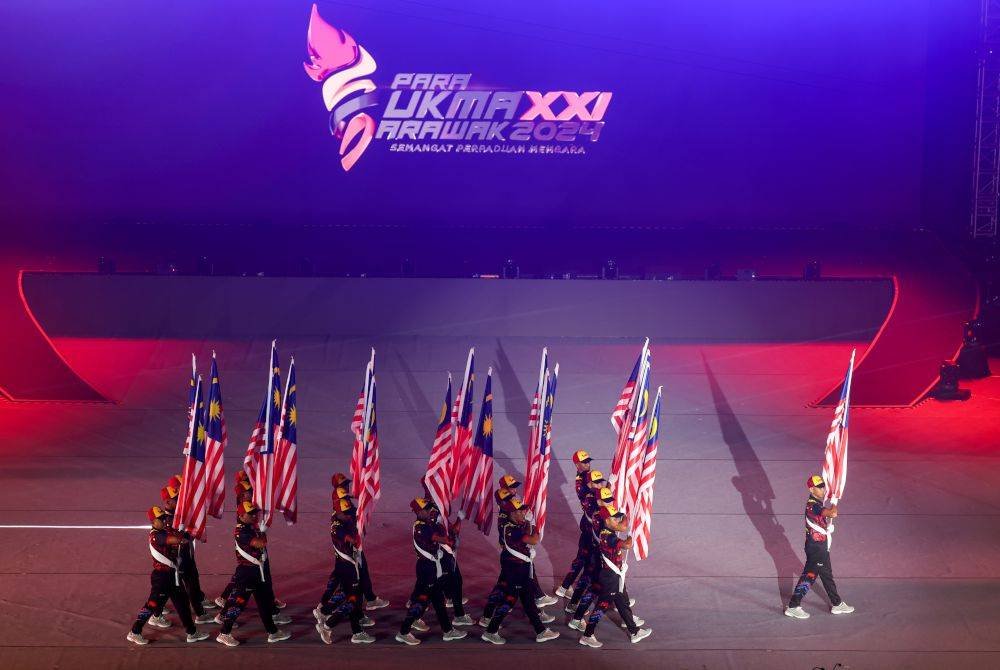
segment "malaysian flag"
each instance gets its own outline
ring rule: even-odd
[[[191,422],[194,409],[195,395],[197,376],[196,355],[192,353],[192,370],[189,382],[188,413],[187,412],[188,433],[185,439],[182,451],[182,455],[186,456],[189,452]]]
[[[474,348],[470,348],[466,367],[457,403],[455,434],[453,445],[452,481],[453,499],[468,492],[468,484],[471,476],[472,440],[474,365]]]
[[[527,448],[525,472],[526,476],[526,485],[531,483],[531,477],[536,467],[535,461],[539,453],[538,444],[539,446],[541,408],[544,402],[544,395],[546,388],[545,376],[548,372],[548,361],[547,348],[543,348],[538,378],[535,391],[529,412],[529,440]]]
[[[492,367],[487,374],[484,391],[484,396],[472,449],[472,455],[470,468],[472,472],[463,510],[465,517],[472,520],[483,533],[488,535],[491,531],[494,512],[493,479],[493,422]]]
[[[633,550],[637,560],[642,560],[648,557],[651,533],[653,497],[657,454],[659,439],[660,416],[662,400],[662,387],[659,387],[653,407],[651,420],[640,471],[638,490],[638,498],[635,510],[631,518],[631,535],[634,541]]]
[[[205,412],[206,438],[206,488],[208,496],[208,514],[220,519],[223,513],[225,491],[224,450],[229,441],[223,410],[220,380],[215,353],[213,350],[212,359],[210,384]]]
[[[539,433],[538,452],[537,456],[534,460],[535,466],[532,472],[527,473],[525,495],[524,501],[532,509],[535,519],[535,525],[539,533],[543,533],[547,514],[547,491],[552,442],[552,433],[551,426],[559,368],[558,362],[551,374],[547,373],[545,378],[544,407],[541,418],[541,428]]]
[[[207,503],[206,496],[206,470],[205,466],[206,438],[204,419],[204,403],[202,381],[200,376],[196,381],[194,405],[195,410],[192,414],[189,431],[191,436],[183,470],[183,475],[173,522],[175,528],[186,531],[196,539],[205,539]]]
[[[638,491],[640,470],[645,449],[649,423],[649,376],[651,364],[650,352],[647,348],[644,352],[644,360],[640,368],[635,389],[636,405],[627,430],[622,432],[616,454],[616,463],[612,466],[613,488],[618,506],[627,514],[631,514],[635,507]]]
[[[364,431],[366,406],[370,388],[374,378],[374,369],[375,351],[372,347],[370,360],[367,365],[365,371],[363,385],[356,404],[350,428],[353,436],[353,443],[350,469],[352,484],[352,495],[356,498],[360,497],[361,485],[361,471],[363,451],[363,435]]]
[[[826,492],[827,498],[832,504],[836,505],[842,496],[846,482],[848,455],[848,422],[851,387],[856,349],[852,354],[849,366],[844,380],[840,397],[826,442],[825,453],[825,459],[822,471],[822,475],[826,485]]]
[[[262,531],[270,526],[274,511],[274,496],[275,479],[274,464],[275,442],[280,416],[281,403],[280,371],[275,339],[272,343],[269,365],[267,391],[252,435],[247,457],[251,459],[253,472],[253,502],[261,510],[260,527]]]
[[[279,425],[275,457],[275,485],[274,500],[275,508],[283,512],[286,520],[290,525],[297,521],[297,423],[296,380],[294,356],[290,361]]]
[[[628,423],[628,417],[633,405],[634,392],[641,366],[645,358],[649,345],[649,339],[646,337],[643,347],[630,375],[622,391],[618,401],[611,415],[611,422],[617,436],[621,433],[622,427]]]
[[[372,375],[367,396],[362,437],[363,446],[360,470],[360,490],[357,500],[357,521],[359,532],[363,534],[374,509],[374,502],[380,498],[380,466],[379,443],[377,430],[376,393],[376,384],[374,375]]]
[[[440,519],[442,523],[447,524],[452,498],[451,467],[453,435],[453,423],[450,413],[452,402],[452,379],[449,373],[446,392],[425,476],[424,483],[440,512]]]

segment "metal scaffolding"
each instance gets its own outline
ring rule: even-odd
[[[978,71],[978,91],[976,113],[973,177],[973,199],[971,217],[971,234],[973,238],[993,238],[997,237],[998,221],[1000,214],[1000,0],[981,0],[981,35]]]

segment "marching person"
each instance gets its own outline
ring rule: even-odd
[[[444,591],[447,580],[446,565],[443,560],[445,552],[442,546],[449,546],[452,540],[438,521],[438,509],[429,499],[416,498],[409,504],[416,517],[412,530],[412,541],[417,556],[415,568],[416,578],[408,610],[395,640],[408,645],[418,645],[421,641],[412,634],[411,629],[415,621],[422,617],[429,604],[433,605],[437,619],[443,633],[443,640],[447,642],[463,638],[468,634],[453,627],[444,600]],[[455,606],[461,607],[460,599]]]
[[[624,514],[611,505],[602,508],[598,514],[603,526],[599,536],[599,545],[602,566],[591,588],[596,593],[596,603],[581,637],[579,644],[599,649],[603,645],[595,636],[596,627],[609,607],[613,603],[618,611],[629,634],[632,643],[637,643],[649,636],[653,632],[648,628],[638,628],[642,621],[633,617],[624,583],[627,570],[625,563],[628,551],[632,546],[632,539],[628,535],[622,540],[617,533],[628,533],[628,525]],[[570,621],[570,627],[578,629],[579,620]]]
[[[592,515],[596,509],[595,487],[605,486],[602,472],[590,469],[590,458],[586,451],[577,451],[573,456],[578,472],[575,483],[575,490],[582,509],[582,513],[579,525],[580,533],[577,553],[572,562],[570,569],[555,593],[557,597],[570,598],[574,595],[573,585],[585,570],[595,549],[596,542],[592,527]]]
[[[316,629],[325,644],[332,644],[332,630],[347,617],[351,627],[351,643],[364,644],[375,642],[375,638],[363,631],[363,625],[373,626],[374,622],[363,616],[362,603],[361,575],[359,561],[359,539],[356,521],[356,510],[345,489],[344,496],[338,498],[335,504],[330,534],[335,555],[334,568],[326,589],[334,591],[325,603],[314,609],[313,613],[317,620]]]
[[[369,570],[367,558],[362,549],[359,557],[360,583],[365,602],[364,607],[365,610],[375,610],[384,608],[389,605],[389,601],[381,598],[375,594]],[[336,473],[331,477],[331,482],[335,491],[340,488],[350,491],[351,480],[343,473]]]
[[[146,645],[149,641],[141,635],[143,627],[148,621],[158,628],[166,628],[170,626],[170,622],[152,623],[152,617],[161,615],[164,604],[168,599],[172,601],[186,632],[186,640],[189,644],[209,638],[207,633],[197,631],[186,592],[181,586],[177,563],[179,546],[189,541],[179,533],[167,525],[168,513],[162,507],[154,506],[148,510],[147,515],[151,525],[148,542],[149,549],[153,559],[153,564],[150,577],[151,587],[149,596],[144,606],[139,612],[126,640],[138,645]]]
[[[245,471],[241,469],[236,471],[234,489],[236,500],[236,506],[235,513],[239,524],[244,502],[253,505],[253,489],[249,477]],[[272,610],[272,619],[276,625],[285,625],[291,623],[291,618],[286,615],[282,615],[279,611],[285,607],[286,603],[275,598]],[[236,577],[234,573],[221,595],[214,600],[215,605],[220,608],[224,607],[236,584]],[[273,585],[270,572],[270,562],[265,562],[265,577],[271,584],[271,592],[273,596]],[[215,617],[214,622],[222,625],[223,619],[221,613]]]
[[[216,640],[230,648],[241,644],[231,634],[237,619],[245,608],[251,597],[255,599],[260,618],[268,635],[267,642],[274,643],[286,640],[291,636],[288,632],[278,628],[273,619],[274,597],[270,581],[266,575],[267,553],[267,535],[258,528],[258,508],[251,502],[241,502],[239,522],[234,530],[237,565],[233,578],[234,586],[221,613],[222,629]]]
[[[602,562],[599,539],[604,524],[599,512],[615,503],[613,493],[600,471],[592,471],[591,478],[592,495],[586,499],[587,531],[592,547],[582,571],[578,584],[564,611],[573,615],[569,624],[571,628],[582,629],[582,624],[575,626],[573,622],[580,623],[596,595],[594,584],[602,568]]]
[[[558,599],[545,593],[540,586],[536,575],[532,574],[529,584],[529,588],[532,596],[535,600],[536,607],[540,609],[557,603]],[[504,475],[499,482],[499,487],[495,495],[499,501],[500,491],[506,490],[508,500],[516,496],[516,489],[521,486],[521,482],[511,475]],[[502,532],[500,524],[500,510],[498,506],[498,534],[500,537],[502,546]],[[542,617],[543,623],[547,623],[555,618],[543,612]]]
[[[834,580],[829,549],[829,538],[833,530],[831,521],[838,516],[837,506],[824,507],[825,492],[826,484],[822,476],[812,474],[807,481],[809,496],[806,503],[805,514],[806,535],[805,546],[806,561],[801,575],[784,612],[786,616],[799,619],[807,619],[810,615],[801,608],[801,601],[819,576],[831,602],[831,614],[850,614],[855,609],[841,599]]]
[[[194,553],[194,541],[186,531],[177,531],[186,541],[179,545],[178,554],[178,566],[181,583],[187,593],[189,602],[195,616],[194,620],[196,624],[214,623],[214,616],[205,612],[207,608],[217,608],[214,602],[206,601],[200,586],[200,579]],[[172,528],[174,514],[177,504],[179,490],[169,485],[180,480],[180,475],[175,475],[167,485],[161,489],[161,507],[168,514],[164,519],[165,526]],[[170,623],[162,613],[150,619],[150,623],[155,626]]]
[[[513,498],[510,502],[509,522],[505,524],[501,537],[504,547],[503,561],[501,580],[505,583],[503,599],[496,608],[481,639],[496,645],[505,644],[506,640],[499,635],[499,629],[504,619],[519,601],[536,633],[536,642],[545,642],[559,637],[559,633],[546,628],[542,623],[535,600],[531,595],[530,585],[534,575],[533,564],[535,552],[534,547],[541,539],[539,534],[533,531],[531,525],[532,519],[530,511],[519,498]]]

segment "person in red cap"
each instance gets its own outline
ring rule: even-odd
[[[519,601],[536,633],[535,642],[545,642],[559,637],[558,633],[545,627],[540,617],[539,610],[531,593],[530,585],[534,575],[533,563],[535,552],[534,546],[541,540],[540,535],[533,530],[530,509],[518,498],[512,498],[509,503],[509,522],[505,525],[502,536],[504,548],[502,578],[505,584],[502,601],[498,604],[481,639],[496,645],[502,645],[507,641],[499,635],[499,629],[504,619]]]
[[[240,643],[231,635],[237,619],[252,597],[256,600],[259,616],[268,634],[267,642],[274,643],[288,639],[291,634],[278,628],[272,616],[274,597],[270,581],[266,576],[265,567],[267,560],[267,535],[258,528],[258,508],[251,502],[242,502],[240,508],[240,520],[234,531],[237,564],[233,580],[235,585],[221,613],[222,629],[216,639],[222,644],[232,647]]]
[[[783,614],[792,618],[805,619],[811,616],[801,608],[801,601],[819,576],[831,602],[831,613],[836,614],[850,614],[855,609],[843,601],[839,594],[834,580],[829,550],[829,537],[832,530],[831,520],[838,516],[837,506],[824,507],[826,484],[822,476],[812,475],[807,480],[807,487],[810,494],[806,502],[805,515],[806,534],[805,547],[806,561],[801,575]]]
[[[583,510],[579,525],[580,531],[578,542],[578,551],[571,564],[570,569],[555,592],[556,597],[571,598],[574,592],[573,585],[589,560],[594,548],[594,544],[590,524],[590,516],[587,511],[589,503],[596,505],[593,500],[592,476],[595,472],[601,480],[604,476],[598,471],[592,471],[591,466],[592,460],[587,451],[579,450],[573,453],[572,459],[577,471],[574,484],[576,494]],[[590,497],[590,503],[586,500]]]
[[[177,531],[188,541],[180,545],[178,556],[178,566],[182,585],[187,593],[190,604],[195,614],[195,624],[214,623],[214,616],[206,613],[206,609],[213,609],[217,607],[214,602],[206,600],[200,585],[200,576],[195,558],[194,541],[186,531]],[[175,475],[166,486],[161,489],[161,505],[168,515],[164,524],[169,527],[173,527],[173,517],[176,509],[179,491],[170,484],[181,483],[180,475]],[[150,621],[155,625],[168,622],[162,613]]]
[[[451,539],[445,529],[439,522],[439,511],[430,499],[416,498],[409,504],[416,517],[413,525],[411,538],[416,554],[416,578],[406,615],[395,640],[411,646],[420,644],[420,640],[411,633],[413,623],[422,617],[428,605],[433,605],[438,622],[442,630],[444,642],[464,638],[468,633],[454,628],[445,604],[445,587],[448,580],[448,565],[444,562],[445,546],[450,547]]]
[[[316,629],[325,644],[332,644],[332,630],[346,618],[351,626],[351,642],[355,644],[373,643],[376,639],[363,630],[363,626],[373,626],[374,622],[363,615],[362,607],[363,597],[360,584],[360,540],[356,523],[356,511],[349,497],[345,496],[335,502],[330,534],[335,555],[333,572],[331,576],[332,586],[337,592],[323,604],[314,609],[313,613],[316,620]]]
[[[608,483],[601,471],[591,470],[585,473],[585,492],[580,499],[583,512],[579,523],[580,533],[578,541],[578,550],[569,570],[556,592],[557,596],[568,598],[567,611],[573,611],[587,591],[596,572],[595,562],[599,560],[598,535],[594,525],[594,516],[599,509],[597,494],[603,488],[607,487]],[[575,581],[576,587],[572,588]]]
[[[389,601],[381,598],[375,594],[370,574],[367,557],[362,550],[360,557],[361,587],[365,602],[364,607],[365,610],[375,610],[384,608],[389,605]],[[335,491],[340,488],[350,491],[352,480],[348,478],[345,474],[337,472],[331,478],[331,483]]]
[[[151,525],[148,542],[149,549],[153,559],[152,571],[150,576],[151,588],[149,596],[144,606],[139,611],[126,640],[138,645],[148,644],[148,640],[142,636],[142,630],[147,621],[158,628],[168,628],[171,623],[152,623],[154,615],[159,617],[167,600],[171,600],[179,616],[187,634],[186,641],[191,643],[207,639],[209,634],[197,631],[192,615],[187,595],[181,585],[177,564],[179,547],[189,541],[168,525],[169,515],[163,507],[155,506],[148,510],[147,515]]]
[[[601,523],[598,546],[601,554],[601,568],[592,588],[596,595],[596,603],[579,640],[580,645],[598,648],[604,645],[595,637],[596,627],[609,607],[614,604],[630,637],[631,643],[637,643],[649,636],[653,632],[648,628],[640,628],[643,621],[633,616],[624,584],[627,567],[624,563],[633,540],[628,535],[623,540],[619,534],[628,534],[628,524],[623,513],[619,511],[611,504],[601,508],[597,515]],[[579,631],[582,623],[575,618],[569,625]]]

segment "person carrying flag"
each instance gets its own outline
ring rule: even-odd
[[[569,571],[564,578],[561,584],[556,590],[555,595],[562,598],[571,598],[574,592],[573,585],[589,560],[594,544],[591,532],[586,500],[593,497],[593,492],[591,478],[591,458],[587,451],[579,450],[573,453],[572,459],[577,472],[574,484],[575,492],[584,511],[580,521],[580,534],[577,553],[573,560]]]
[[[496,645],[505,644],[506,640],[499,635],[499,629],[504,619],[519,601],[536,633],[536,642],[545,642],[559,637],[559,633],[545,627],[539,615],[539,610],[531,593],[531,582],[534,576],[533,563],[535,552],[534,547],[541,539],[540,534],[533,531],[531,525],[532,519],[530,511],[519,498],[512,498],[509,504],[509,521],[505,524],[501,538],[504,548],[501,579],[505,584],[502,600],[495,610],[481,639]]]
[[[409,505],[416,516],[412,530],[412,541],[417,556],[415,568],[416,576],[414,588],[410,597],[410,605],[395,640],[411,646],[420,644],[420,640],[412,634],[411,629],[415,621],[420,620],[429,604],[433,605],[437,619],[443,633],[443,640],[447,642],[463,638],[468,634],[453,627],[445,602],[444,588],[447,580],[446,566],[443,560],[445,546],[450,546],[451,539],[439,522],[437,507],[427,498],[414,498]]]
[[[234,647],[240,644],[231,634],[237,620],[252,596],[256,600],[258,612],[268,636],[267,641],[273,643],[287,640],[291,634],[278,628],[273,619],[274,597],[270,580],[266,577],[265,567],[267,563],[267,535],[258,526],[258,508],[251,502],[242,502],[240,520],[234,531],[237,566],[233,577],[235,585],[221,613],[222,629],[216,640],[227,646]]]
[[[633,616],[624,584],[627,567],[624,562],[632,545],[631,536],[621,540],[618,533],[628,533],[628,524],[623,513],[611,505],[606,505],[597,513],[602,526],[599,536],[599,546],[601,561],[601,568],[592,587],[596,594],[596,603],[581,637],[578,643],[594,648],[599,648],[604,645],[595,636],[596,627],[609,607],[614,604],[630,636],[630,641],[635,644],[652,634],[651,629],[639,627],[643,622]],[[571,627],[578,629],[574,624],[579,622],[575,620],[570,622]]]
[[[318,623],[322,623],[332,612],[344,597],[342,588],[345,581],[344,576],[349,573],[353,575],[353,569],[348,571],[339,566],[339,552],[346,553],[356,560],[359,553],[355,539],[357,535],[356,510],[349,489],[344,487],[336,487],[332,494],[332,506],[330,530],[334,548],[334,566],[329,576],[326,588],[318,605],[312,612]],[[375,625],[373,620],[366,615],[361,615],[361,627],[370,627]],[[341,588],[340,595],[331,607],[324,609],[338,593]],[[348,505],[342,505],[340,501],[346,501]],[[346,551],[344,547],[350,547],[350,551]]]
[[[824,507],[826,483],[822,476],[812,474],[806,482],[810,494],[806,502],[805,515],[806,534],[805,547],[806,560],[803,570],[784,613],[788,617],[799,619],[807,619],[810,615],[801,608],[801,601],[819,576],[831,602],[831,614],[851,614],[855,609],[841,599],[834,580],[828,542],[830,522],[838,516],[837,506]]]
[[[363,625],[373,626],[374,622],[363,616],[362,607],[363,597],[360,584],[359,550],[358,545],[360,541],[356,520],[356,510],[349,497],[345,496],[336,502],[330,534],[335,554],[334,570],[331,576],[334,590],[339,589],[326,603],[314,609],[313,613],[317,620],[316,629],[325,644],[332,644],[332,631],[346,617],[351,625],[351,643],[364,644],[375,642],[375,638],[363,631]]]
[[[388,600],[381,598],[375,594],[369,570],[367,558],[362,547],[359,557],[360,563],[360,583],[363,597],[365,601],[364,606],[365,610],[375,610],[385,608],[390,604]],[[338,488],[343,488],[350,492],[352,480],[342,473],[335,473],[331,478],[331,483],[334,489],[334,496]]]
[[[592,470],[586,473],[586,492],[580,500],[583,511],[580,523],[580,534],[577,557],[571,566],[571,570],[564,579],[563,584],[573,584],[572,579],[576,579],[576,589],[568,589],[565,597],[569,598],[566,609],[566,613],[574,613],[574,619],[579,619],[587,609],[592,601],[593,593],[589,590],[600,567],[599,535],[600,527],[596,522],[596,515],[601,508],[613,502],[612,493],[602,472],[597,470]]]
[[[165,628],[170,626],[169,622],[161,623],[153,623],[152,617],[160,615],[167,600],[172,601],[187,634],[186,641],[192,643],[207,639],[207,633],[197,631],[186,592],[182,587],[178,571],[178,559],[179,547],[189,541],[167,523],[170,516],[163,507],[155,506],[148,510],[147,515],[151,525],[148,542],[149,549],[153,559],[153,564],[150,577],[151,587],[149,596],[144,606],[139,611],[126,640],[138,645],[146,645],[150,641],[142,636],[142,628],[148,622],[156,627]]]
[[[193,541],[189,533],[185,531],[176,531],[187,541],[179,545],[178,556],[178,566],[181,583],[184,588],[195,616],[195,624],[214,623],[214,616],[206,613],[206,609],[213,609],[218,608],[214,602],[206,600],[200,586],[200,580],[193,547]],[[160,491],[162,509],[167,513],[166,522],[171,528],[179,491],[168,483],[182,480],[180,475],[175,475]],[[153,625],[170,624],[162,613],[150,620]]]

